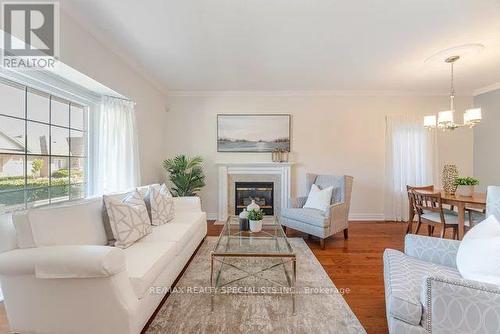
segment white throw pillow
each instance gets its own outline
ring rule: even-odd
[[[488,218],[472,228],[464,237],[459,247],[456,260],[458,269],[463,278],[472,280],[500,285],[500,222],[491,214]]]
[[[174,202],[173,197],[169,190],[165,184],[161,185],[153,185],[149,187],[149,189],[144,198],[148,211],[151,221],[152,225],[157,226],[164,224],[174,219],[175,214],[174,207]]]
[[[333,186],[331,186],[321,190],[316,184],[312,184],[306,203],[303,207],[308,208],[318,209],[324,211],[326,211],[330,204],[333,190]]]
[[[111,227],[115,241],[114,246],[121,248],[126,248],[132,245],[133,243],[152,232],[151,224],[145,203],[140,193],[136,190],[128,195],[121,201],[111,196],[104,196],[106,207],[110,220]]]

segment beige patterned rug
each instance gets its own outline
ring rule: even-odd
[[[297,255],[297,275],[296,314],[292,313],[292,297],[288,294],[255,294],[256,291],[276,291],[277,286],[264,279],[246,278],[230,285],[230,287],[245,287],[236,291],[228,289],[213,298],[213,312],[211,307],[210,280],[210,253],[217,239],[216,237],[208,237],[147,330],[147,333],[176,333],[180,334],[205,333],[366,333],[364,329],[305,242],[299,238],[290,238],[290,242]],[[231,264],[245,268],[253,273],[273,264],[269,259],[250,259],[232,258]],[[282,265],[260,274],[269,280],[286,285],[286,277]],[[221,282],[226,283],[247,274],[225,265],[221,275]]]

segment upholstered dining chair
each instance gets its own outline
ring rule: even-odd
[[[418,234],[421,224],[425,223],[433,228],[429,230],[433,232],[436,225],[441,225],[441,230],[440,237],[444,238],[446,228],[453,228],[453,239],[458,239],[458,213],[452,210],[444,208],[442,202],[441,193],[431,193],[412,190],[411,193],[411,200],[415,207],[415,212],[418,218],[415,234]],[[469,215],[466,211],[466,218],[465,225],[470,226]]]
[[[288,227],[320,238],[320,245],[323,250],[325,246],[325,239],[336,233],[343,231],[345,240],[348,238],[348,218],[353,182],[353,177],[345,175],[340,176],[330,175],[307,174],[306,177],[308,192],[311,188],[312,184],[316,184],[321,189],[328,187],[333,186],[333,190],[330,205],[325,211],[309,208],[303,208],[307,200],[307,196],[290,199],[291,207],[282,209],[280,222],[284,228]]]
[[[413,202],[412,197],[413,197],[411,193],[414,190],[421,190],[433,192],[434,191],[434,187],[433,185],[423,186],[412,186],[408,185],[406,186],[409,204],[409,212],[407,228],[406,233],[407,234],[411,232],[416,212],[415,211],[415,206]],[[429,235],[433,234],[432,233],[430,225],[428,228],[429,230]]]

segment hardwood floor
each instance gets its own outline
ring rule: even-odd
[[[326,248],[321,251],[318,239],[314,238],[309,239],[304,234],[288,229],[287,234],[291,237],[303,237],[336,286],[340,288],[349,289],[349,293],[344,295],[346,300],[368,333],[387,333],[385,310],[382,255],[385,248],[403,250],[403,242],[407,224],[401,224],[389,222],[351,222],[349,226],[349,240],[344,240],[342,232],[326,240]],[[7,322],[3,303],[0,303],[0,333],[7,333]],[[208,236],[218,236],[221,226],[208,222]],[[440,232],[436,231],[436,235]]]

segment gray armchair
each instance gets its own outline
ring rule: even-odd
[[[307,197],[299,197],[290,199],[291,207],[282,209],[281,214],[281,223],[285,228],[288,227],[320,238],[321,249],[325,248],[325,239],[334,234],[343,231],[345,240],[348,238],[348,216],[349,212],[353,181],[353,177],[349,176],[319,175],[315,174],[307,174],[307,189],[309,190],[314,183],[321,189],[331,186],[334,187],[330,206],[325,212],[317,209],[303,208],[304,204],[306,203]]]
[[[457,268],[456,259],[460,241],[451,240],[408,234],[405,238],[404,253],[393,249],[386,249],[383,256],[386,309],[389,333],[393,334],[440,333],[492,333],[500,333],[500,286],[464,279],[460,274]],[[500,187],[488,187],[487,214],[494,215],[500,220]]]

